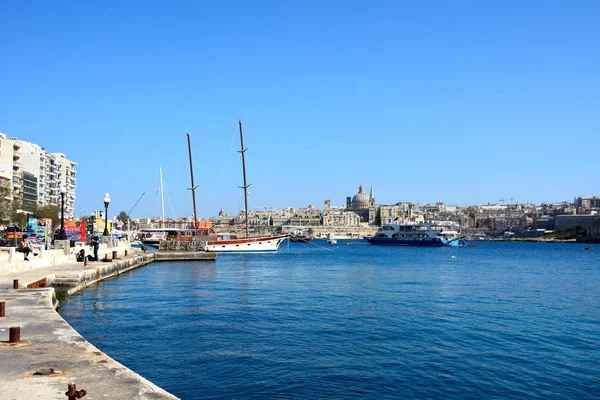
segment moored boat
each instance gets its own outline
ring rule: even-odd
[[[399,246],[452,246],[461,247],[467,245],[464,237],[460,236],[460,230],[446,229],[442,228],[438,230],[433,228],[431,224],[423,223],[415,224],[388,224],[384,225],[378,230],[374,236],[364,238],[371,244],[376,245]]]
[[[157,246],[159,245],[161,241],[165,240],[168,234],[164,230],[160,229],[156,230],[149,230],[142,231],[139,235],[139,239],[142,243],[146,245]]]
[[[207,251],[222,252],[254,252],[277,251],[280,245],[288,237],[287,233],[283,235],[264,236],[256,237],[234,238],[208,241],[206,245]]]
[[[289,238],[289,234],[261,236],[250,236],[248,228],[248,190],[249,185],[246,180],[246,175],[245,154],[246,150],[244,146],[241,121],[238,121],[239,129],[241,150],[240,151],[241,155],[243,178],[243,184],[242,188],[244,192],[245,238],[238,238],[234,235],[231,235],[232,238],[219,240],[211,240],[206,243],[206,248],[208,251],[223,252],[254,252],[277,251],[281,243],[285,240]]]
[[[332,244],[337,244],[337,239],[333,237],[331,233],[327,234],[327,243]]]
[[[289,238],[291,242],[302,243],[307,243],[313,240],[313,239],[312,235],[302,234],[291,234]]]

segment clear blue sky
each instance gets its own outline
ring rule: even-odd
[[[79,163],[76,214],[102,207],[103,192],[111,192],[111,213],[130,209],[142,193],[146,192],[132,216],[158,215],[159,167],[163,167],[168,198],[166,216],[191,215],[186,130],[192,135],[199,216],[215,215],[221,208],[236,214],[243,206],[236,120],[244,123],[251,208],[316,205],[320,209],[325,198],[340,206],[363,183],[367,189],[374,184],[378,204],[388,204],[400,201],[433,202],[441,198],[448,204],[476,204],[511,197],[520,202],[572,200],[574,196],[600,194],[600,1],[424,1],[177,1],[0,1],[0,131],[42,145]]]

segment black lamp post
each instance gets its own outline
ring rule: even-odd
[[[67,239],[66,234],[64,227],[64,199],[66,192],[66,188],[64,184],[60,184],[61,204],[61,227],[58,234],[58,240],[65,240]]]
[[[108,228],[108,224],[107,226],[108,220],[108,206],[110,202],[110,197],[109,193],[105,193],[104,197],[105,213],[105,225],[103,235],[105,237],[109,235]]]

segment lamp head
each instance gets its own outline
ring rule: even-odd
[[[65,194],[66,192],[66,187],[64,183],[61,183],[59,189],[59,190],[61,194]]]
[[[110,195],[109,193],[105,193],[104,198],[104,203],[109,204],[110,202]]]

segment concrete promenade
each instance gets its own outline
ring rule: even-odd
[[[0,260],[0,311],[4,308],[5,316],[0,318],[0,400],[67,399],[66,392],[70,383],[77,384],[77,390],[84,389],[87,393],[84,399],[175,399],[177,398],[111,358],[89,343],[70,326],[55,310],[57,304],[56,293],[70,294],[100,281],[150,263],[154,260],[154,252],[142,253],[130,248],[128,243],[122,243],[115,247],[108,248],[102,244],[99,254],[101,258],[106,254],[111,261],[90,262],[86,267],[83,262],[76,262],[74,253],[80,249],[75,247],[68,256],[61,250],[46,251],[41,257],[29,257],[31,261],[22,261],[23,253],[5,255]],[[9,335],[15,340],[15,329],[10,333],[10,327],[20,327],[20,341],[13,343],[9,342]],[[17,279],[19,289],[12,289]],[[26,288],[41,286],[47,286],[39,288]]]

